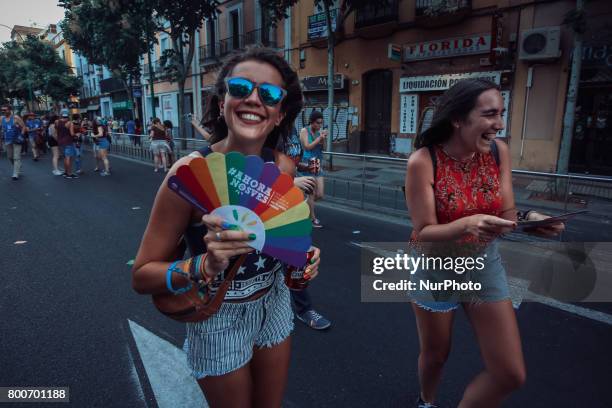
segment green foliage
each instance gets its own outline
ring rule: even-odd
[[[117,77],[125,81],[138,77],[140,73],[140,57],[148,51],[154,42],[155,31],[157,24],[153,16],[152,1],[140,0],[127,1],[123,0],[62,0],[58,3],[65,8],[65,18],[60,24],[65,39],[75,51],[86,57],[90,64],[105,65]]]
[[[59,56],[51,45],[32,36],[28,36],[23,43],[11,42],[4,43],[0,51],[0,95],[1,99],[12,98],[19,98],[25,100],[29,100],[34,91],[38,91],[42,94],[52,97],[53,99],[65,101],[69,96],[77,94],[80,86],[80,80],[73,75],[70,69]]]

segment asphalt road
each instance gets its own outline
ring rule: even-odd
[[[158,406],[128,325],[128,318],[180,348],[184,333],[183,326],[157,313],[147,296],[140,296],[131,290],[129,260],[134,258],[162,175],[153,173],[151,166],[112,158],[113,176],[104,178],[90,171],[77,181],[51,176],[49,157],[36,164],[25,158],[22,180],[11,182],[8,163],[4,157],[0,160],[0,278],[0,386],[70,386],[72,407],[123,407]],[[318,209],[324,228],[314,232],[314,241],[325,251],[320,277],[310,285],[315,308],[333,321],[332,329],[317,333],[296,321],[291,366],[285,400],[286,407],[412,407],[419,392],[416,371],[418,343],[413,314],[407,303],[361,303],[360,298],[360,249],[354,243],[407,240],[410,230],[407,224],[385,221],[354,210]],[[609,385],[612,362],[612,326],[538,303],[524,303],[517,312],[528,370],[528,383],[505,403],[504,407],[612,407]],[[452,350],[440,389],[440,407],[456,406],[467,383],[482,368],[477,343],[463,312],[457,313]],[[84,169],[91,169],[91,160],[85,159]]]

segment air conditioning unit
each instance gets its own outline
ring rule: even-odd
[[[519,59],[527,61],[554,59],[561,56],[560,46],[561,34],[561,30],[558,25],[553,27],[544,27],[527,30],[522,31],[520,36],[519,51]]]

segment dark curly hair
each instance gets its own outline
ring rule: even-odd
[[[442,143],[449,139],[453,132],[453,127],[452,122],[458,120],[465,120],[471,110],[475,107],[478,97],[484,92],[491,89],[499,89],[498,85],[488,80],[482,79],[465,79],[459,81],[444,93],[436,103],[432,120],[431,125],[428,129],[418,134],[414,143],[415,148],[427,147]]]
[[[243,51],[231,54],[220,69],[215,86],[216,90],[216,97],[211,98],[209,107],[218,106],[219,100],[225,96],[226,91],[225,79],[238,64],[247,61],[256,61],[270,64],[278,70],[282,77],[287,94],[281,103],[281,110],[285,115],[281,123],[268,134],[264,146],[274,149],[285,145],[292,129],[296,118],[303,106],[303,96],[298,75],[285,59],[272,49],[259,46],[252,46]],[[212,109],[207,113],[215,116],[210,118],[213,130],[210,142],[213,144],[227,137],[228,131],[227,125],[221,113]]]

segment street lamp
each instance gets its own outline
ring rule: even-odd
[[[33,96],[31,79],[28,70],[27,79],[29,100],[33,105]],[[23,36],[17,31],[14,32],[20,37],[20,38],[22,42],[26,42]],[[2,24],[0,24],[0,26],[4,27],[12,31],[10,32],[12,33],[14,29],[9,26]]]

